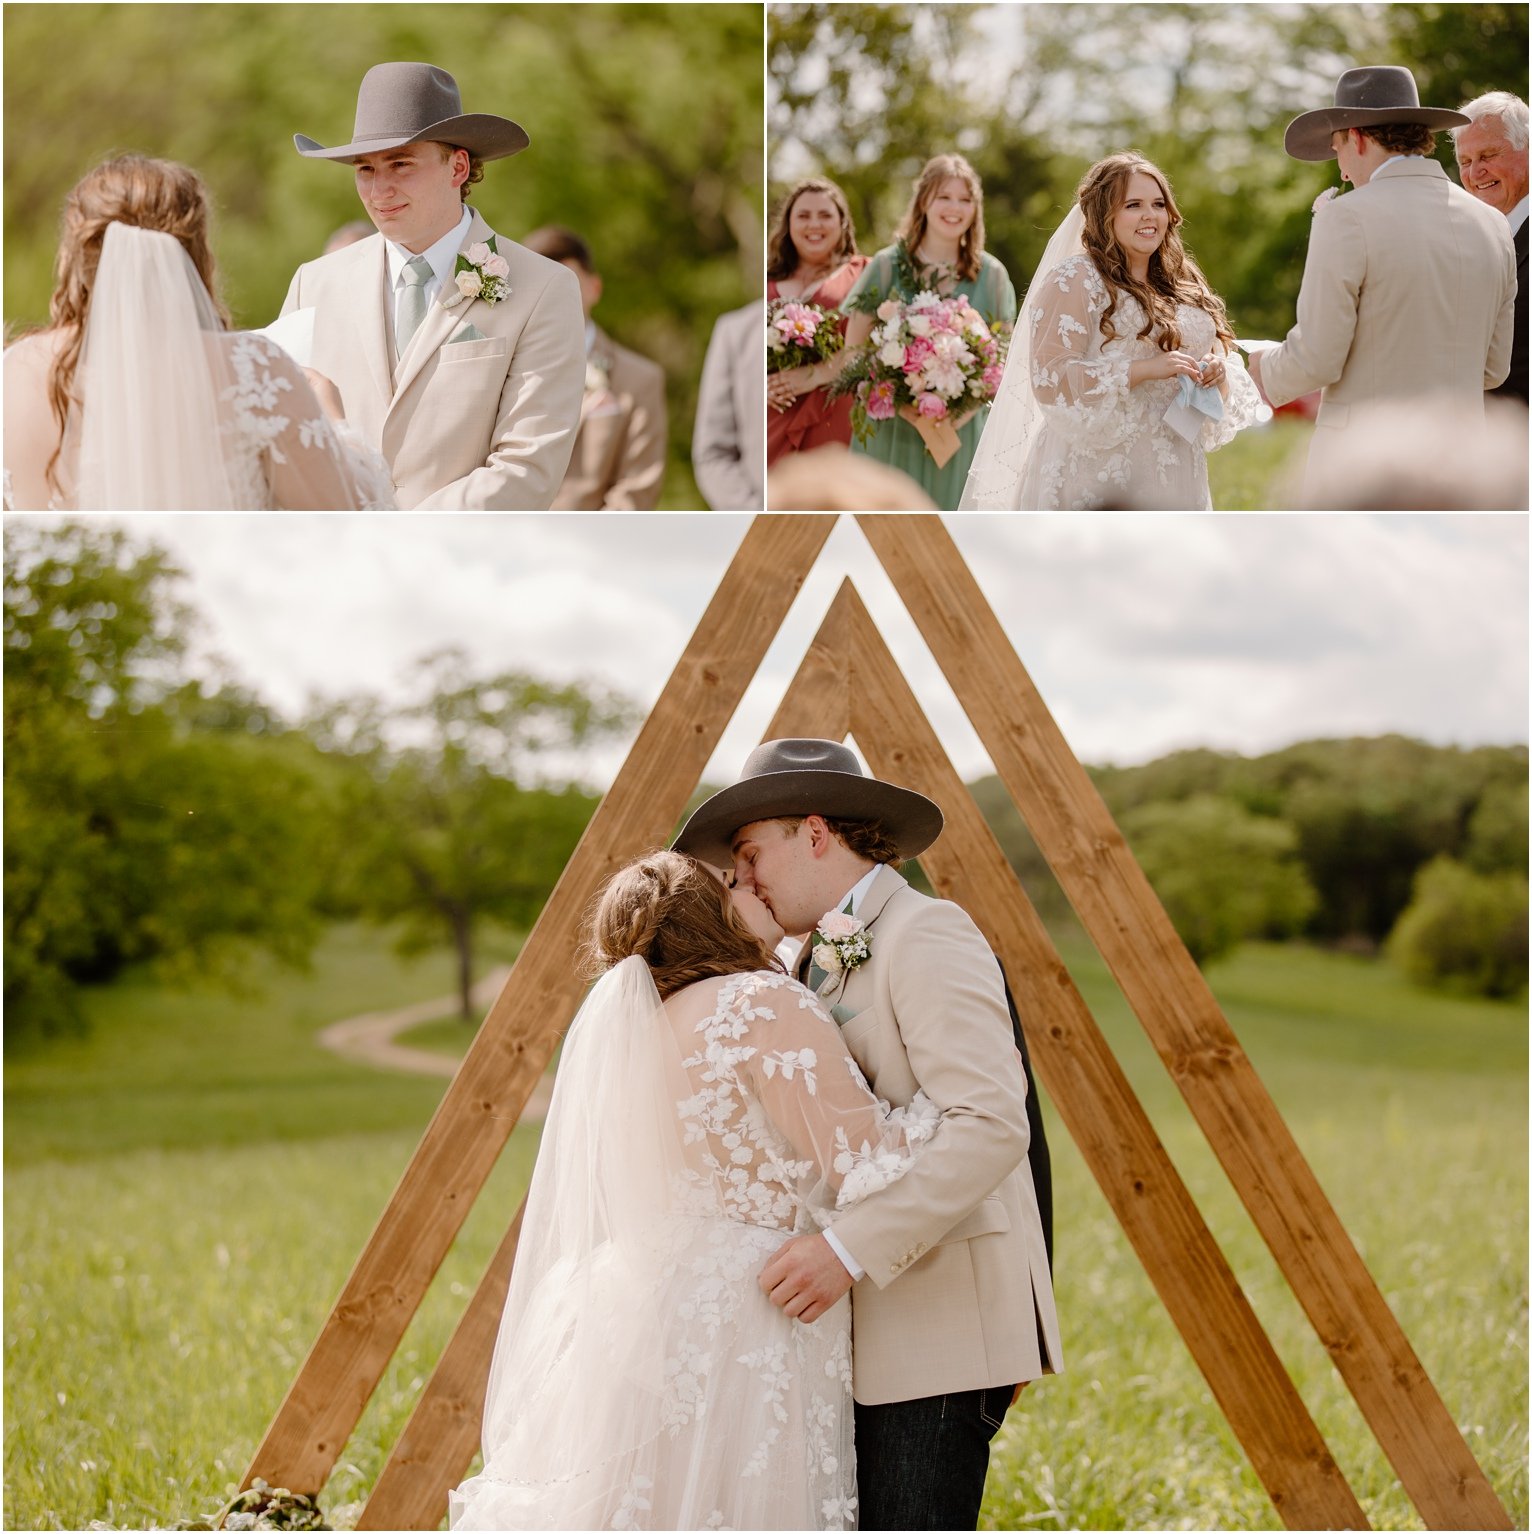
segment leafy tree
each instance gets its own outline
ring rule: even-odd
[[[1529,838],[1528,783],[1524,776],[1520,781],[1499,781],[1490,783],[1484,790],[1468,822],[1464,861],[1478,873],[1519,871],[1525,875],[1527,868]]]
[[[13,522],[6,534],[4,609],[6,1047],[78,1025],[77,985],[111,978],[130,962],[146,959],[171,972],[224,969],[238,950],[254,945],[292,961],[302,958],[313,935],[313,879],[327,819],[310,749],[303,741],[206,729],[206,719],[233,705],[186,682],[180,671],[191,616],[177,597],[178,573],[161,549],[136,546],[123,531],[74,522],[53,528]]]
[[[1478,995],[1504,998],[1525,991],[1528,979],[1528,882],[1523,873],[1480,874],[1447,857],[1437,857],[1421,870],[1415,882],[1413,899],[1389,938],[1388,953],[1417,984],[1461,988]]]
[[[1208,795],[1199,795],[1180,802],[1145,805],[1125,816],[1122,827],[1134,852],[1186,946],[1199,965],[1224,954],[1250,936],[1287,937],[1299,931],[1315,905],[1315,896],[1294,854],[1296,841],[1291,828],[1279,821],[1251,815],[1232,803]]]
[[[534,921],[595,809],[596,797],[570,782],[535,782],[539,769],[635,722],[629,701],[594,685],[554,685],[520,672],[473,678],[461,651],[449,648],[424,659],[415,678],[420,701],[392,709],[367,696],[332,702],[313,714],[307,729],[321,749],[350,758],[343,818],[351,851],[348,883],[356,908],[378,923],[401,923],[400,952],[422,951],[445,940],[456,950],[460,1015],[472,1019],[473,951],[486,921],[529,926]]]

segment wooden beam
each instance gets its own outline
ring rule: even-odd
[[[1065,741],[945,527],[937,517],[861,516],[860,525],[966,712],[1043,854],[1162,1058],[1416,1507],[1432,1528],[1510,1529],[1511,1522],[1365,1266],[1093,785]]]
[[[493,1351],[508,1288],[525,1203],[524,1199],[508,1236],[496,1252],[448,1346],[424,1388],[405,1429],[386,1462],[357,1525],[359,1529],[435,1529],[446,1514],[448,1492],[461,1482],[479,1446],[484,1402]],[[844,588],[823,621],[763,738],[825,733],[839,739],[849,731],[850,704],[846,684],[849,644]]]
[[[417,1151],[244,1476],[243,1487],[255,1479],[311,1494],[320,1491],[549,1058],[584,986],[569,958],[569,942],[597,888],[627,858],[666,839],[831,530],[835,517],[761,516],[753,522],[617,778],[593,817],[481,1029],[428,1126]]]
[[[1092,1016],[993,833],[956,771],[882,638],[854,592],[845,592],[854,605],[852,660],[853,731],[876,775],[927,794],[944,808],[945,831],[920,862],[940,894],[969,910],[1002,960],[1027,1032],[1035,1068],[1286,1526],[1293,1528],[1366,1528],[1368,1521]]]
[[[436,1529],[446,1515],[448,1492],[462,1481],[479,1447],[484,1401],[499,1324],[504,1307],[526,1205],[524,1198],[509,1230],[498,1247],[481,1282],[374,1485],[355,1527],[370,1530],[425,1530]]]

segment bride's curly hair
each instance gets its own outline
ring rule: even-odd
[[[56,475],[92,293],[107,227],[115,222],[167,233],[179,240],[202,279],[226,328],[231,320],[217,292],[215,266],[209,238],[210,197],[197,172],[176,162],[128,153],[105,162],[87,173],[66,196],[50,308],[51,326],[60,339],[48,377],[49,403],[59,426],[60,441],[47,465],[46,480],[57,491]]]
[[[1178,350],[1183,345],[1175,311],[1179,303],[1203,309],[1212,318],[1218,338],[1232,351],[1235,341],[1222,300],[1213,291],[1183,243],[1178,229],[1183,221],[1166,176],[1142,155],[1130,151],[1111,155],[1090,168],[1076,190],[1084,221],[1081,242],[1109,287],[1109,303],[1100,320],[1103,343],[1118,334],[1111,320],[1121,289],[1133,294],[1145,310],[1147,320],[1139,338],[1154,336],[1158,348],[1166,352]],[[1164,197],[1169,221],[1166,237],[1150,257],[1146,282],[1132,277],[1127,257],[1112,228],[1112,218],[1127,200],[1127,187],[1134,172],[1143,172],[1158,181]]]
[[[657,851],[640,858],[614,874],[598,898],[589,919],[586,947],[589,972],[599,973],[636,954],[648,964],[662,999],[695,982],[707,978],[763,969],[782,969],[781,962],[741,918],[726,887],[705,865],[689,855],[673,851]]]

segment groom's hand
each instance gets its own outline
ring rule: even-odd
[[[848,1292],[852,1285],[851,1275],[822,1235],[816,1234],[793,1238],[781,1246],[762,1270],[758,1282],[770,1301],[791,1316],[806,1323],[813,1323]]]

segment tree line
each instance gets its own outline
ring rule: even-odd
[[[327,922],[360,918],[386,924],[402,951],[445,948],[454,953],[463,1016],[486,923],[531,927],[598,803],[596,791],[556,765],[599,741],[631,737],[641,720],[635,702],[599,682],[553,682],[519,670],[479,674],[452,648],[423,657],[398,702],[367,694],[323,699],[290,721],[235,679],[189,661],[198,616],[183,598],[183,578],[164,551],[117,528],[82,522],[8,525],[4,559],[5,1000],[7,1050],[80,1027],[80,991],[143,963],[170,977],[238,972],[251,953],[301,964]],[[1198,749],[1132,768],[1096,767],[1091,774],[1195,957],[1206,963],[1247,938],[1302,938],[1367,953],[1387,950],[1415,980],[1506,996],[1527,985],[1527,748],[1445,748],[1388,738],[1302,743],[1255,759]],[[1002,785],[985,778],[972,790],[1040,910],[1056,918],[1068,908]]]

